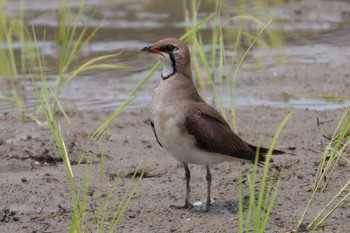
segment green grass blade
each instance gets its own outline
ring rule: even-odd
[[[136,94],[139,90],[144,84],[156,71],[160,69],[161,65],[158,61],[157,64],[153,66],[153,67],[148,73],[138,84],[133,90],[129,96],[109,118],[94,132],[91,138],[95,140],[99,140],[100,138],[106,131],[110,125],[119,114],[134,100]]]
[[[350,143],[350,138],[347,138],[348,133],[350,130],[350,118],[349,114],[350,110],[350,107],[345,109],[345,110],[335,130],[331,140],[326,147],[326,149],[323,154],[321,162],[319,166],[314,185],[313,191],[307,205],[300,218],[297,224],[297,229],[299,229],[306,215],[312,204],[316,198],[316,194],[320,188],[326,174],[328,178],[325,184],[323,191],[325,189],[331,174],[346,148]],[[333,197],[331,201],[321,210],[311,222],[308,226],[309,229],[320,224],[315,222],[326,210],[335,200],[339,195],[339,193],[343,191],[345,186],[344,186],[337,195]],[[335,206],[321,221],[322,223],[336,208]],[[347,139],[345,143],[343,143],[343,139]],[[335,144],[334,148],[332,148],[332,144]],[[348,179],[347,186],[350,181],[350,179]],[[340,130],[339,134],[336,132]],[[333,166],[332,170],[329,169]]]
[[[239,232],[244,232],[243,229],[243,221],[244,223],[243,216],[243,210],[244,212],[243,205],[243,184],[242,186],[243,180],[241,175],[239,182],[238,193],[238,217],[239,221],[238,224],[239,228]]]
[[[200,22],[194,26],[189,29],[185,34],[180,37],[180,40],[185,41],[183,42],[187,43],[193,38],[203,25],[209,21],[214,15],[215,14],[210,14]]]
[[[111,231],[111,233],[115,232],[115,229],[121,218],[126,209],[135,193],[139,186],[141,182],[144,175],[144,173],[146,169],[146,167],[145,166],[142,170],[140,175],[134,187],[130,193],[127,195],[129,195],[127,199],[122,206],[119,213],[118,214],[117,219],[116,217],[113,225],[112,225],[110,233]],[[133,182],[138,171],[138,169],[137,168],[132,179],[130,182],[130,183]]]
[[[245,221],[243,218],[243,201],[242,188],[240,183],[239,190],[239,205],[238,203],[239,211],[239,233],[248,232],[261,233],[265,232],[275,201],[277,197],[278,191],[282,176],[280,173],[276,184],[273,184],[273,180],[268,180],[268,171],[272,153],[274,147],[281,132],[285,125],[292,115],[293,111],[286,115],[277,128],[271,143],[264,163],[263,172],[259,186],[257,194],[255,191],[255,187],[257,179],[258,157],[259,151],[257,151],[257,156],[256,156],[252,173],[252,178],[248,175],[246,176],[247,178],[250,195],[249,200],[249,204]]]
[[[315,228],[320,227],[329,216],[342,204],[343,204],[345,200],[346,200],[350,197],[350,193],[348,190],[348,193],[332,208],[317,224],[315,224]],[[310,228],[314,226],[310,224],[308,227]],[[349,186],[349,184],[350,180],[349,180],[347,185],[345,186]],[[330,202],[329,205],[331,204]],[[333,200],[332,201],[333,203]],[[328,208],[328,205],[327,206]]]
[[[317,221],[327,209],[332,204],[333,204],[338,197],[343,193],[350,184],[350,178],[347,183],[341,189],[327,204],[316,216],[313,220],[309,223],[308,228],[312,228],[314,226],[320,225],[325,219],[329,217],[332,212],[346,199],[350,193],[349,191],[347,196],[346,194],[341,201],[327,214],[317,223],[316,223]]]

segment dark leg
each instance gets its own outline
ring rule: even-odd
[[[189,198],[190,188],[190,171],[187,163],[183,162],[184,167],[185,171],[186,185],[186,192],[185,203],[184,207],[187,208],[191,207],[190,206]]]
[[[183,164],[185,171],[186,185],[186,189],[185,204],[184,206],[180,206],[182,207],[172,205],[171,208],[180,209],[184,208],[187,209],[191,208],[192,206],[189,201],[190,185],[190,171],[187,163],[183,162]]]
[[[206,166],[207,173],[206,177],[207,183],[207,204],[206,202],[207,209],[209,209],[211,202],[211,181],[212,179],[210,170],[209,166]]]

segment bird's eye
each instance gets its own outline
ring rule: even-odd
[[[169,44],[169,45],[166,46],[165,49],[166,52],[172,52],[176,49],[175,48],[174,46]]]

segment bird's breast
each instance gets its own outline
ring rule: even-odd
[[[152,100],[151,111],[151,117],[154,123],[155,132],[156,132],[158,139],[164,148],[172,154],[176,154],[175,150],[184,146],[183,141],[187,134],[186,134],[183,126],[185,121],[185,117],[188,109],[185,101],[178,97],[176,91],[178,90],[172,88],[174,87],[173,82],[160,82],[157,86],[154,92]],[[190,141],[186,140],[186,143],[191,143]]]
[[[182,133],[183,129],[182,124],[183,126],[184,119],[182,119],[181,114],[176,113],[177,109],[175,105],[165,105],[156,103],[152,105],[152,113],[151,117],[154,123],[155,130],[160,141],[162,145],[166,148],[168,144],[173,141],[175,136]]]

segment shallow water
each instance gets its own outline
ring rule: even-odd
[[[84,15],[83,21],[93,27],[100,26],[100,30],[91,44],[86,47],[83,52],[83,58],[124,50],[122,54],[112,61],[116,63],[127,64],[129,68],[121,70],[111,70],[95,71],[83,74],[64,88],[61,99],[67,109],[76,108],[83,110],[114,110],[125,100],[136,85],[146,74],[153,63],[148,61],[147,57],[139,52],[140,48],[156,40],[167,37],[179,37],[185,30],[185,25],[182,7],[179,2],[163,0],[157,1],[152,0],[144,1],[121,1],[117,2],[90,0],[87,6],[87,11],[92,13]],[[286,21],[287,16],[280,8],[271,8],[271,13],[284,20],[282,25],[277,23],[270,26],[282,31],[294,30],[308,42],[301,42],[292,37],[287,39],[285,46],[279,50],[263,49],[255,48],[245,62],[244,68],[254,67],[258,60],[264,60],[263,66],[273,66],[278,68],[275,57],[279,54],[283,54],[285,62],[296,64],[308,64],[317,63],[331,65],[340,64],[346,60],[347,56],[339,45],[350,45],[350,24],[341,17],[323,14],[321,19],[314,19],[311,14],[304,22],[297,24]],[[55,59],[59,50],[54,41],[57,24],[55,13],[58,7],[58,1],[31,0],[24,3],[26,25],[34,24],[38,31],[38,44],[42,53],[48,56],[47,66],[49,83],[53,84],[57,76],[51,74],[57,70]],[[350,104],[350,100],[340,103],[331,103],[325,102],[321,99],[294,99],[284,100],[282,96],[280,100],[259,98],[247,95],[235,97],[235,107],[240,108],[262,105],[274,107],[287,107],[304,108],[320,110],[340,108]],[[139,94],[130,107],[147,107],[151,101],[152,87],[146,91]],[[35,110],[38,104],[35,95],[28,94],[33,88],[32,81],[28,79],[25,95],[28,110]],[[8,15],[19,15],[20,1],[8,1]],[[0,105],[0,112],[9,112],[12,108],[10,103],[1,100]],[[230,107],[230,101],[225,92],[221,92],[221,99],[225,107]],[[211,10],[204,7],[199,12],[200,18],[204,18]],[[70,6],[75,10],[79,8],[80,1],[69,1]],[[45,27],[46,33],[46,41],[40,40],[42,31]],[[151,79],[145,86],[150,87],[155,83],[156,77]],[[210,31],[210,26],[201,30],[204,35]],[[21,43],[13,42],[13,48],[20,48]],[[205,92],[208,101],[213,98],[209,92]],[[0,48],[7,47],[5,43],[0,43]],[[0,89],[3,93],[8,94],[8,90]]]

